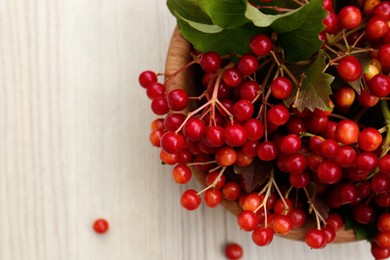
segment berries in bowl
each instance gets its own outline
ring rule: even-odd
[[[179,184],[186,184],[194,177],[205,186],[202,190],[189,189],[183,192],[179,202],[186,210],[196,210],[202,203],[211,208],[221,205],[237,216],[237,227],[251,234],[254,244],[261,246],[269,245],[275,235],[303,241],[311,248],[322,248],[331,242],[346,242],[366,239],[371,243],[373,257],[386,258],[390,253],[389,209],[390,201],[390,115],[388,104],[390,94],[388,28],[382,23],[390,6],[388,2],[362,1],[352,3],[324,1],[295,2],[280,6],[271,2],[214,1],[209,5],[173,1],[168,1],[168,6],[177,19],[178,25],[173,34],[167,56],[166,71],[161,74],[146,70],[140,74],[139,81],[151,102],[151,109],[157,117],[151,124],[150,143],[159,149],[162,162],[172,167],[172,179]],[[233,19],[230,12],[235,12]]]

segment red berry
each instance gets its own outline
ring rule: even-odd
[[[362,15],[360,9],[355,6],[350,5],[342,8],[339,13],[338,16],[340,24],[343,28],[349,29],[353,29],[359,26],[362,20]]]
[[[289,110],[288,109],[284,104],[277,104],[268,109],[267,114],[267,120],[271,122],[273,124],[277,126],[280,126],[284,124],[289,120],[290,114]]]
[[[378,51],[378,58],[382,66],[386,66],[386,67],[390,66],[390,43],[389,43],[381,46]]]
[[[255,54],[259,56],[264,56],[269,54],[272,48],[272,43],[269,37],[263,34],[258,34],[254,36],[253,36],[250,41],[249,44],[251,51]]]
[[[180,200],[182,207],[188,210],[194,210],[199,207],[199,206],[201,203],[201,199],[197,192],[198,191],[196,191],[192,189],[188,189],[182,193]]]
[[[247,231],[252,231],[258,226],[259,222],[257,215],[252,211],[248,210],[244,210],[240,212],[241,213],[237,216],[237,220],[238,224],[242,230]]]
[[[383,213],[378,217],[377,224],[376,224],[379,231],[384,232],[390,232],[390,213]]]
[[[176,111],[180,111],[186,108],[188,104],[188,96],[186,92],[182,89],[175,89],[171,91],[170,91],[167,96],[168,105],[172,110]]]
[[[148,71],[144,71],[138,76],[139,83],[143,88],[147,88],[150,83],[157,82],[157,75],[152,71],[146,70]]]
[[[366,152],[372,152],[374,151],[381,145],[382,141],[382,136],[380,132],[376,129],[372,127],[367,127],[360,132],[358,136],[358,144],[360,149]]]
[[[164,115],[168,113],[169,112],[169,108],[167,99],[164,97],[158,97],[154,99],[153,99],[151,103],[151,108],[152,112],[156,114],[157,115]]]
[[[153,82],[149,84],[146,89],[146,93],[149,99],[153,100],[154,99],[158,97],[164,97],[165,95],[165,90],[166,90],[164,85],[158,82]]]
[[[225,135],[224,128],[223,128],[219,126],[211,126],[207,128],[206,129],[205,136],[207,141],[210,145],[214,147],[218,147],[222,146],[225,142]]]
[[[244,54],[244,55],[240,57],[239,61],[237,63],[237,68],[244,76],[248,76],[252,74],[257,70],[258,66],[258,62],[256,57],[250,54]]]
[[[238,100],[233,106],[232,111],[235,118],[240,121],[245,121],[251,118],[253,114],[254,110],[254,105],[249,100],[245,99],[240,99],[242,100]]]
[[[225,248],[225,253],[226,257],[230,260],[234,260],[239,259],[241,258],[243,254],[243,250],[241,246],[239,244],[235,243],[229,243]]]
[[[330,213],[329,213],[327,218],[326,221],[327,225],[331,226],[336,230],[338,230],[344,227],[344,221],[342,217],[338,213],[332,212]]]
[[[238,199],[239,198],[241,194],[241,190],[239,184],[233,181],[232,181],[225,183],[223,187],[222,188],[222,193],[224,198],[230,201],[234,201]]]
[[[265,246],[271,243],[273,239],[274,233],[275,232],[271,229],[272,228],[259,226],[252,232],[252,240],[256,245],[261,246]]]
[[[270,161],[275,159],[279,153],[277,147],[275,143],[271,141],[264,141],[257,146],[257,155],[261,160],[266,161]]]
[[[387,22],[387,20],[376,16],[374,17],[372,17],[368,22],[365,29],[368,37],[372,39],[378,39],[383,37],[388,33],[389,29]]]
[[[293,88],[292,85],[291,81],[287,78],[282,76],[279,76],[272,81],[271,86],[271,92],[274,97],[278,99],[284,99],[288,97],[291,93]]]
[[[373,255],[375,259],[388,259],[386,258],[390,257],[390,249],[379,246],[375,241],[371,243],[371,254]]]
[[[387,154],[383,156],[379,159],[378,165],[380,170],[388,175],[390,175],[390,154]]]
[[[359,133],[359,128],[356,122],[353,121],[349,119],[344,119],[337,123],[335,134],[336,139],[340,142],[347,145],[356,143],[358,139]]]
[[[254,118],[249,118],[244,124],[244,128],[247,135],[247,139],[250,140],[255,140],[253,141],[259,140],[262,138],[265,132],[265,130],[264,125],[262,121]]]
[[[377,16],[382,18],[386,20],[389,20],[390,18],[390,2],[388,1],[384,1],[379,3],[373,8],[372,13],[373,16]]]
[[[246,142],[247,138],[246,132],[244,127],[238,124],[232,124],[234,125],[230,125],[225,128],[225,140],[226,144],[233,147],[237,146],[241,146]]]
[[[340,77],[346,81],[354,81],[358,79],[362,74],[362,70],[363,72],[362,66],[360,62],[356,57],[352,56],[344,56],[340,61],[337,67],[337,71]]]
[[[101,234],[102,234],[107,232],[109,228],[109,224],[107,220],[100,218],[101,219],[97,219],[93,224],[93,228],[96,233]]]
[[[217,71],[220,67],[221,63],[221,58],[219,54],[215,52],[211,51],[212,52],[206,52],[200,56],[200,64],[202,68],[205,72],[213,72]]]
[[[308,246],[314,249],[318,249],[323,248],[326,244],[326,236],[325,232],[322,229],[312,228],[308,230],[305,237],[305,241]]]
[[[357,206],[356,204],[352,211],[354,218],[358,223],[364,224],[368,224],[374,221],[375,215],[375,210],[371,206],[364,204],[358,204]]]
[[[191,179],[192,175],[191,169],[188,166],[184,165],[177,165],[173,168],[172,172],[172,176],[174,181],[179,184],[184,184],[188,182]]]
[[[291,231],[293,227],[293,223],[292,219],[288,216],[284,215],[276,215],[274,219],[273,218],[272,226],[275,233],[281,235],[286,235]]]
[[[185,140],[183,136],[181,134],[169,131],[162,136],[161,141],[161,148],[166,152],[172,154],[176,154],[178,153],[184,148],[185,144]]]
[[[342,177],[342,173],[341,169],[336,163],[329,161],[323,161],[318,167],[317,171],[317,175],[318,177],[323,183],[328,184],[334,184],[340,181]]]
[[[215,208],[216,207],[221,203],[222,199],[222,194],[220,190],[219,189],[211,188],[213,189],[209,189],[204,192],[204,196],[203,198],[206,205],[207,206],[211,208]]]
[[[204,136],[206,129],[205,123],[201,119],[197,118],[190,118],[185,124],[183,128],[183,133],[185,137],[192,141],[198,141]]]
[[[280,147],[280,151],[285,154],[293,154],[298,152],[302,145],[302,142],[299,136],[294,134],[288,134],[281,140]]]
[[[218,148],[218,149],[215,154],[215,159],[220,166],[225,167],[229,166],[234,164],[237,158],[237,154],[235,150],[233,148],[226,146],[224,147]]]
[[[229,87],[236,87],[241,84],[242,80],[243,80],[243,76],[240,71],[236,68],[229,68],[223,72],[222,79],[225,84]]]
[[[378,97],[385,97],[389,95],[390,93],[390,77],[387,76],[383,74],[378,74],[376,75],[368,81],[368,88],[371,94],[372,94]]]

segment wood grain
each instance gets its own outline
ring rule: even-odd
[[[179,188],[170,178],[170,167],[160,165],[158,150],[148,144],[149,122],[155,118],[150,111],[150,102],[137,83],[138,74],[147,68],[163,73],[168,45],[175,22],[166,7],[165,1],[155,0],[143,2],[132,0],[93,1],[89,0],[1,0],[0,5],[0,260],[90,260],[159,259],[176,260],[223,259],[222,247],[226,241],[237,241],[243,245],[246,259],[361,259],[370,259],[368,243],[363,242],[330,246],[320,251],[309,250],[303,243],[276,238],[270,247],[258,248],[250,242],[250,234],[238,230],[234,216],[222,208],[210,209],[203,207],[195,212],[183,211],[178,204],[180,193],[188,187],[200,188],[196,181]],[[112,226],[106,235],[96,235],[91,228],[93,220],[99,217],[106,217]]]

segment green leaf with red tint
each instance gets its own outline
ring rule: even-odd
[[[245,186],[245,190],[248,194],[249,193],[253,191],[260,185],[264,183],[271,172],[273,167],[272,163],[260,160],[261,159],[255,158],[252,163],[248,166],[246,167],[242,167],[234,166],[234,172],[237,174],[241,174],[244,181]]]
[[[300,87],[298,93],[298,88],[295,88],[293,92],[289,98],[285,99],[285,104],[288,106],[294,105],[299,111],[303,111],[306,108],[312,111],[316,108],[320,110],[329,110],[331,102],[330,97],[332,93],[331,87],[330,85],[335,77],[322,71],[326,68],[326,57],[322,50],[318,55],[314,61],[308,65],[304,66],[297,66],[290,68],[296,76],[299,82],[303,76],[302,84]]]

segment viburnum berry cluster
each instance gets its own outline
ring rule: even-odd
[[[190,188],[181,195],[180,202],[185,209],[196,210],[202,202],[212,209],[224,200],[236,202],[239,208],[237,219],[238,226],[244,231],[251,232],[253,242],[259,246],[269,245],[275,234],[285,236],[295,228],[306,226],[305,242],[312,248],[322,248],[336,239],[337,230],[344,228],[353,228],[358,239],[366,238],[371,244],[371,251],[374,258],[383,259],[390,257],[390,111],[388,105],[390,90],[390,2],[375,0],[358,1],[335,8],[331,0],[323,0],[323,8],[328,13],[323,20],[324,28],[318,35],[323,43],[320,49],[308,60],[292,63],[286,61],[277,33],[271,31],[254,34],[248,43],[250,53],[222,55],[215,51],[200,52],[194,49],[192,53],[193,61],[171,74],[159,74],[152,71],[143,71],[139,76],[139,81],[151,103],[151,110],[158,116],[151,124],[150,143],[160,149],[160,158],[163,163],[172,166],[172,179],[179,184],[186,184],[191,180],[194,171],[201,172],[205,188],[199,191]],[[194,86],[173,89],[167,88],[178,74],[187,69],[194,70]],[[288,12],[283,8],[262,5],[257,8],[267,8],[280,12]],[[164,80],[159,81],[158,76],[164,76]]]

